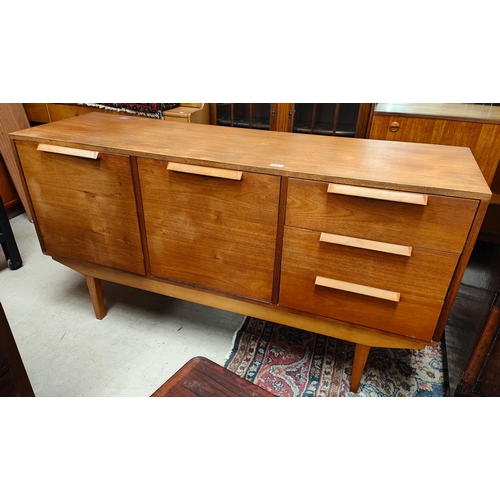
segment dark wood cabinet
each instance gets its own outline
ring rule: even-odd
[[[260,129],[319,135],[351,137],[366,137],[373,105],[362,103],[213,103],[211,110],[211,123],[215,125]]]
[[[18,349],[7,319],[2,305],[0,302],[0,397],[30,396],[34,396],[33,390]]]

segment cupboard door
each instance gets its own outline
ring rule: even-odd
[[[295,103],[294,115],[293,132],[320,135],[330,135],[348,137],[356,137],[356,133],[361,104],[357,103]]]
[[[63,148],[40,144],[18,142],[17,147],[33,205],[45,252],[52,256],[71,258],[145,275],[144,263],[130,161],[128,156],[109,154],[99,154],[73,148]]]
[[[373,104],[363,103],[276,103],[269,104],[257,103],[215,103],[211,105],[212,111],[212,124],[227,126],[300,133],[350,137],[366,137]]]
[[[280,178],[275,176],[139,158],[138,162],[150,261],[152,275],[187,284],[270,303],[272,295],[280,183]]]
[[[271,130],[271,103],[218,103],[215,105],[216,125],[229,126],[244,128],[252,128],[266,130]]]

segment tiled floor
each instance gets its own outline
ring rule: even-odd
[[[244,321],[242,316],[110,283],[103,282],[103,291],[108,315],[101,322],[95,318],[84,277],[42,254],[33,224],[22,214],[10,220],[23,261],[23,267],[15,271],[8,268],[2,252],[0,252],[0,298],[36,396],[122,396],[147,397],[187,361],[194,356],[203,355],[222,365],[231,348],[234,333]]]

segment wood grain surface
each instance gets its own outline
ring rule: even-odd
[[[139,158],[138,163],[151,268],[151,273],[156,276],[270,303],[272,296],[280,182],[279,177],[245,172],[240,181],[170,171],[166,162]]]
[[[217,127],[204,124],[171,122],[101,113],[90,113],[85,115],[36,127],[11,134],[12,139],[21,138],[38,142],[48,142],[61,145],[155,158],[178,162],[234,169],[244,166],[245,170],[282,175],[325,180],[342,183],[410,191],[489,199],[491,194],[469,148],[437,145],[402,143],[386,141],[315,136],[282,132],[238,129],[233,127]]]

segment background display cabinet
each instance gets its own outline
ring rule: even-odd
[[[366,137],[373,104],[347,103],[238,103],[213,103],[211,110],[211,123],[216,125],[300,133],[308,134],[353,137]]]

